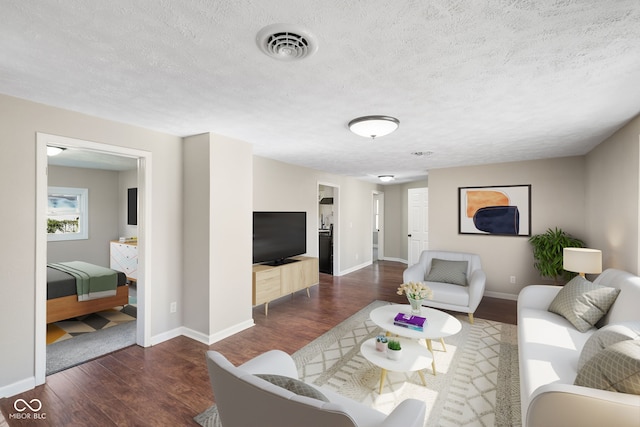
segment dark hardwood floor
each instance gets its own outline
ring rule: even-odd
[[[192,418],[208,408],[213,402],[204,355],[206,350],[214,349],[223,353],[235,364],[241,363],[267,350],[276,348],[293,353],[376,299],[406,303],[406,297],[395,294],[406,265],[398,262],[380,261],[373,265],[341,277],[320,274],[320,285],[312,287],[310,299],[303,291],[270,303],[268,317],[264,316],[263,306],[255,307],[253,311],[256,326],[209,346],[184,337],[179,337],[149,348],[130,347],[47,377],[46,384],[19,395],[0,400],[0,408],[9,425],[60,426],[171,426],[197,425]],[[474,317],[516,324],[516,301],[485,297]],[[21,420],[9,419],[9,414],[17,413],[12,406],[17,399],[29,401],[36,398],[42,402],[41,414],[45,414],[46,418],[37,420]]]

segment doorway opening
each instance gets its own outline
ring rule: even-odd
[[[334,275],[340,275],[339,258],[339,241],[340,235],[339,218],[340,188],[336,184],[318,182],[318,203],[317,221],[319,272]]]
[[[150,346],[150,308],[147,303],[150,299],[150,291],[148,286],[150,275],[149,231],[151,227],[151,218],[149,206],[151,206],[151,153],[145,151],[40,133],[36,134],[36,216],[37,224],[43,224],[36,229],[36,303],[35,318],[36,322],[35,341],[35,385],[44,384],[47,368],[46,332],[47,328],[47,264],[48,260],[47,233],[48,177],[48,169],[47,146],[54,146],[67,150],[73,150],[84,154],[89,158],[93,155],[98,156],[130,159],[137,164],[137,171],[133,172],[138,191],[138,221],[137,230],[138,272],[136,284],[137,316],[135,331],[136,344],[143,346]],[[89,194],[89,203],[91,203],[91,194]],[[104,245],[110,245],[107,240]]]
[[[422,188],[414,188],[408,189],[408,265],[413,265],[418,262],[421,253],[429,248],[428,223],[428,187]]]
[[[374,191],[372,195],[372,262],[374,263],[384,258],[384,192]]]

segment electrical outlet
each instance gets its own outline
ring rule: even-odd
[[[510,276],[510,282],[511,284],[515,284],[516,282],[516,276]]]
[[[170,305],[170,313],[176,313],[177,311],[177,303],[175,302],[171,302]]]

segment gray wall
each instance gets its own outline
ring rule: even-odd
[[[540,278],[533,266],[531,246],[527,237],[506,236],[470,235],[458,234],[458,187],[531,184],[531,226],[532,234],[544,233],[548,228],[559,227],[590,244],[585,224],[585,158],[573,157],[456,168],[439,169],[431,171],[429,177],[429,215],[430,249],[465,251],[479,254],[482,260],[483,268],[487,274],[487,292],[515,296],[527,284],[549,282]],[[509,276],[516,276],[516,284],[510,284]]]
[[[307,211],[307,256],[318,256],[318,244],[317,221],[318,203],[317,196],[319,183],[328,183],[339,187],[339,212],[334,230],[337,234],[340,271],[333,274],[342,274],[372,263],[372,199],[373,191],[379,189],[377,185],[348,177],[330,174],[312,169],[291,165],[262,157],[253,156],[253,211]]]
[[[151,208],[153,219],[150,227],[153,280],[150,286],[151,336],[169,338],[183,329],[181,313],[171,315],[168,309],[170,302],[180,300],[184,288],[183,247],[190,242],[183,238],[183,179],[182,138],[0,95],[0,133],[4,152],[0,159],[0,180],[4,195],[11,195],[11,202],[19,211],[2,211],[11,226],[4,229],[7,244],[0,247],[0,301],[6,302],[0,311],[0,325],[12,325],[0,329],[0,397],[33,386],[35,370],[35,252],[37,229],[35,215],[36,161],[35,133],[41,132],[143,150],[152,154]],[[527,238],[492,236],[462,236],[457,234],[457,187],[462,186],[485,185],[532,184],[533,233],[543,232],[547,227],[560,226],[604,251],[604,267],[615,266],[638,273],[638,147],[640,124],[637,119],[584,157],[534,161],[429,171],[430,246],[441,249],[466,250],[480,253],[488,275],[487,290],[496,294],[515,295],[524,285],[542,281],[535,270]],[[371,262],[371,200],[373,190],[385,191],[387,257],[405,258],[406,223],[394,230],[391,221],[405,220],[406,188],[385,187],[253,156],[253,169],[237,189],[245,197],[240,204],[239,245],[233,249],[249,252],[248,220],[251,210],[306,210],[314,220],[317,214],[317,185],[321,182],[339,186],[342,205],[339,219],[341,272],[353,270]],[[233,276],[221,266],[226,261],[222,245],[212,245],[213,270],[211,275],[215,290],[209,294],[209,306],[220,310],[208,319],[213,335],[225,325],[220,320]],[[225,160],[240,161],[245,172],[248,150],[244,143],[238,152],[225,143],[217,152],[209,179],[225,183],[234,176],[232,163]],[[213,209],[225,209],[214,226],[227,227],[231,222],[233,201],[228,200],[234,188],[227,184],[212,191],[211,196],[226,198]],[[308,233],[308,254],[317,255],[316,221],[311,221]],[[240,317],[249,309],[247,286],[231,299],[241,302]],[[240,281],[250,280],[250,268],[242,266]],[[199,308],[186,300],[179,309],[185,312]],[[508,275],[517,275],[518,284],[508,284]],[[234,228],[222,234],[225,239],[233,238]]]
[[[35,382],[35,307],[36,295],[35,276],[36,232],[45,233],[46,228],[36,228],[36,133],[40,132],[148,151],[152,156],[152,205],[153,219],[149,232],[153,237],[152,259],[150,267],[153,272],[153,283],[151,288],[150,327],[152,336],[159,336],[180,327],[180,319],[168,315],[169,302],[177,300],[181,290],[182,269],[181,260],[182,249],[181,178],[182,173],[181,138],[10,97],[0,94],[0,135],[3,151],[0,161],[0,181],[4,195],[11,195],[11,203],[20,209],[15,212],[3,211],[3,215],[10,215],[11,227],[4,228],[4,236],[12,244],[0,246],[0,301],[5,301],[0,312],[0,325],[12,325],[0,328],[0,395],[29,388]]]
[[[130,188],[138,188],[138,170],[136,169],[126,171],[118,172],[118,205],[119,209],[118,214],[118,237],[123,237],[128,238],[137,237],[138,233],[138,229],[137,225],[127,225],[127,211],[128,207],[127,202],[127,190]]]
[[[183,311],[182,316],[184,326],[203,333],[208,333],[208,320],[207,310],[209,298],[209,265],[208,260],[210,256],[209,239],[210,229],[209,222],[210,210],[209,195],[210,191],[209,172],[209,138],[208,134],[186,137],[183,146],[183,158],[188,167],[184,167],[183,178],[183,215],[184,219],[183,228],[184,249],[183,254],[184,278],[182,295],[184,306],[190,308]]]
[[[639,186],[640,126],[640,116],[638,116],[603,143],[598,146],[586,156],[586,192],[585,209],[587,213],[586,229],[592,246],[603,251],[603,268],[610,267],[618,268],[638,274],[640,270],[639,232],[638,223],[640,216],[638,202]]]
[[[118,220],[120,209],[118,177],[119,173],[115,171],[55,166],[49,165],[48,170],[48,186],[84,188],[88,188],[89,230],[89,240],[53,241],[47,243],[47,262],[57,262],[79,260],[107,267],[109,266],[109,241],[118,238]]]
[[[183,261],[184,269],[183,294],[183,325],[188,329],[187,333],[204,342],[211,343],[253,325],[251,305],[252,285],[252,159],[251,146],[247,143],[211,134],[203,134],[186,138],[183,145],[183,154],[186,165],[183,178],[184,221],[183,226],[184,242]]]

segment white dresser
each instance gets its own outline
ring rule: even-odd
[[[116,241],[110,241],[110,268],[124,272],[128,279],[132,281],[137,281],[138,255],[137,240],[129,240],[124,242]]]

